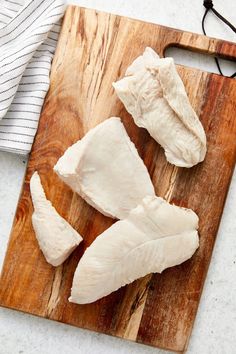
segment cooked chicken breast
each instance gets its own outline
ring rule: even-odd
[[[164,148],[166,157],[169,162],[177,166],[184,167],[191,167],[204,160],[206,152],[206,138],[204,130],[200,121],[192,107],[187,96],[183,83],[176,70],[174,62],[172,58],[161,58],[150,48],[146,48],[143,54],[136,59],[127,70],[124,78],[114,83],[113,86],[118,96],[125,106],[128,112],[132,115],[135,122],[139,127],[146,128],[152,137]]]
[[[58,266],[64,262],[72,252],[80,243],[82,239],[78,232],[71,227],[57,212],[49,200],[47,200],[37,171],[32,176],[30,182],[30,187],[34,210],[32,217],[32,224],[40,247],[48,263],[54,266]]]
[[[114,117],[106,120],[92,129],[79,141],[67,149],[63,156],[60,158],[54,168],[59,177],[91,205],[106,216],[122,219],[128,215],[131,209],[135,208],[146,195],[154,195],[154,189],[147,170],[134,145],[131,141],[120,119]]]
[[[192,210],[179,207],[168,203],[160,197],[145,197],[141,204],[134,209],[125,220],[118,221],[95,239],[91,246],[87,248],[78,265],[74,276],[71,294],[69,301],[80,304],[84,304],[93,302],[107,295],[125,285],[130,283],[139,278],[151,273],[160,273],[165,269],[179,264],[185,261],[191,257],[199,246],[198,227],[198,217]]]

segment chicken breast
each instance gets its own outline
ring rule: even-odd
[[[32,176],[30,182],[30,187],[34,210],[32,217],[32,224],[40,247],[48,263],[54,266],[58,266],[64,262],[72,252],[80,243],[83,240],[79,233],[70,226],[57,212],[49,200],[47,200],[37,171]]]
[[[130,283],[139,278],[151,273],[160,273],[165,269],[179,264],[185,261],[191,257],[199,246],[198,227],[198,216],[191,210],[171,205],[161,198],[157,197],[146,197],[129,215],[125,220],[119,221],[114,224],[108,229],[96,238],[94,242],[87,248],[78,265],[74,276],[71,294],[69,301],[79,304],[84,304],[93,302],[107,295],[125,285]]]
[[[91,205],[106,216],[122,219],[128,215],[131,209],[135,208],[146,195],[154,195],[154,189],[147,170],[134,145],[131,141],[119,117],[117,118],[113,117],[106,120],[89,131],[83,138],[67,149],[63,156],[60,158],[54,168],[59,177]]]
[[[135,60],[127,70],[123,79],[114,83],[113,86],[118,96],[125,106],[128,112],[132,115],[135,122],[139,127],[146,128],[152,137],[164,148],[166,157],[169,162],[177,166],[184,167],[191,167],[204,160],[206,152],[206,138],[204,130],[200,121],[192,107],[187,96],[183,83],[176,70],[174,62],[172,58],[161,58],[150,48],[146,48],[143,54]]]

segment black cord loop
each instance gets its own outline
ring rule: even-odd
[[[205,26],[205,20],[207,15],[210,10],[221,20],[230,28],[236,33],[236,27],[234,26],[226,19],[216,10],[215,9],[212,0],[204,0],[203,3],[203,5],[206,9],[202,19],[202,28],[204,35],[206,35]],[[215,57],[215,61],[218,69],[221,75],[224,76],[222,71],[220,67],[220,64],[218,58]],[[233,78],[236,77],[236,71],[234,74],[229,77]]]

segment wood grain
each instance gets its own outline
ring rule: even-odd
[[[236,48],[234,44],[151,24],[90,10],[70,6],[66,13],[51,73],[51,86],[44,105],[37,134],[29,161],[21,196],[17,208],[0,282],[0,305],[5,306],[77,326],[176,351],[182,351],[186,349],[203,287],[236,157],[236,81],[179,65],[178,70],[184,82],[192,104],[199,115],[207,135],[208,152],[204,162],[191,169],[178,168],[167,163],[162,149],[144,129],[139,129],[116,96],[111,84],[123,75],[127,67],[148,45],[163,55],[166,47],[175,45],[236,59]],[[52,168],[64,151],[93,127],[110,116],[120,116],[131,138],[135,144],[151,175],[157,194],[176,204],[193,209],[200,216],[200,247],[192,259],[179,266],[166,270],[161,274],[149,275],[92,304],[86,305],[76,305],[68,302],[74,270],[85,249],[97,236],[111,225],[113,221],[103,216],[70,190],[53,172]],[[84,241],[62,266],[54,268],[47,264],[37,245],[31,222],[32,206],[29,190],[29,180],[34,170],[39,171],[47,195],[61,215],[67,219],[84,237]]]

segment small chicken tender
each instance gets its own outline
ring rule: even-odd
[[[48,263],[54,266],[59,266],[66,260],[75,248],[79,245],[82,240],[82,238],[76,230],[65,220],[59,215],[49,200],[47,200],[41,183],[40,178],[36,171],[32,176],[30,182],[30,187],[34,210],[32,217],[32,224],[40,247]]]

